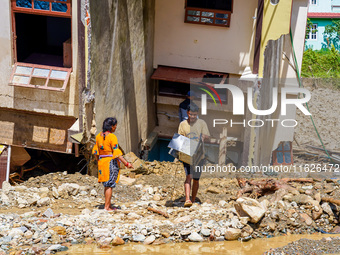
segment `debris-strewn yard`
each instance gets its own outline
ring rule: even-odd
[[[102,247],[121,244],[128,242],[143,242],[147,244],[173,242],[215,240],[244,240],[290,234],[340,231],[338,225],[339,205],[322,201],[324,197],[337,199],[339,195],[340,180],[335,179],[323,180],[310,179],[296,180],[285,180],[286,188],[260,193],[246,193],[238,198],[238,193],[241,189],[236,179],[207,178],[201,179],[199,195],[202,204],[195,204],[190,208],[184,208],[181,199],[183,192],[183,172],[177,168],[178,163],[162,163],[154,162],[148,175],[138,174],[133,178],[122,176],[121,181],[114,191],[113,202],[122,208],[113,213],[109,213],[101,209],[103,204],[103,189],[95,177],[79,174],[53,173],[30,179],[17,187],[4,183],[1,193],[0,236],[1,248],[4,254],[14,250],[23,250],[28,253],[62,250],[71,244],[96,242]],[[157,174],[151,172],[158,167]],[[256,183],[249,183],[246,185],[256,185]],[[272,180],[277,183],[282,180]],[[169,169],[175,169],[172,173]]]
[[[135,171],[122,170],[121,180],[114,190],[112,202],[121,208],[111,213],[103,210],[103,186],[97,182],[97,178],[92,176],[62,172],[51,173],[36,177],[32,177],[21,184],[13,186],[5,182],[0,193],[0,253],[37,254],[66,250],[69,245],[80,243],[96,243],[101,247],[124,244],[128,242],[142,242],[146,244],[154,244],[189,241],[198,242],[204,241],[241,240],[245,241],[255,238],[266,238],[280,235],[325,232],[340,233],[339,223],[340,201],[340,179],[330,175],[327,179],[308,178],[280,179],[242,179],[230,178],[226,175],[222,178],[209,178],[204,174],[201,180],[198,197],[201,203],[196,203],[190,208],[183,208],[183,194],[184,171],[181,163],[159,162],[145,162],[138,159],[131,153],[126,156],[133,164]],[[339,107],[339,91],[334,91],[327,88],[318,88],[313,91],[310,108],[319,131],[327,148],[336,156],[339,151],[339,119],[337,114]],[[320,158],[322,151],[308,146],[321,147],[309,118],[298,113],[298,123],[294,159],[298,163],[326,162],[324,158]],[[329,247],[334,240],[319,241]],[[296,248],[291,246],[276,251],[281,252]]]

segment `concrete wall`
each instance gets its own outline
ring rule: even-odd
[[[294,0],[291,6],[291,15],[289,14],[289,22],[287,27],[287,22],[280,23],[276,15],[282,7],[281,2],[288,5],[288,1],[284,2],[280,1],[279,4],[274,6],[267,2],[267,11],[264,18],[265,22],[262,34],[267,30],[267,37],[261,39],[265,45],[262,62],[263,68],[263,78],[261,87],[259,91],[258,109],[269,109],[272,104],[272,89],[277,88],[279,92],[281,87],[299,87],[298,78],[295,69],[297,69],[300,73],[304,46],[305,25],[306,26],[308,0]],[[276,149],[280,141],[293,141],[294,132],[294,128],[290,127],[284,127],[280,124],[275,124],[273,127],[269,121],[265,126],[252,130],[255,134],[255,146],[253,147],[253,139],[250,143],[250,153],[252,156],[247,164],[270,164],[272,151]],[[258,116],[259,119],[278,119],[279,123],[284,120],[289,119],[295,119],[296,110],[296,106],[288,106],[286,115],[281,115],[281,107],[279,103],[277,110],[269,116]],[[288,11],[281,9],[284,12],[277,15],[288,15]],[[294,62],[294,50],[297,61],[297,67]],[[291,42],[290,29],[291,29],[293,40],[293,46]],[[269,23],[269,17],[273,17],[273,23]],[[296,98],[297,95],[289,95],[288,98]],[[281,98],[280,93],[278,98]]]
[[[264,77],[263,73],[265,72],[264,67],[265,66],[264,59],[265,58],[264,53],[269,41],[272,40],[276,40],[280,38],[284,34],[289,34],[290,24],[292,5],[293,0],[289,0],[279,1],[277,5],[272,4],[270,0],[264,0],[263,21],[262,27],[261,44],[260,54],[259,71],[259,77]]]
[[[8,85],[12,68],[12,49],[11,22],[10,1],[8,0],[2,2],[2,8],[0,8],[0,49],[1,47],[0,56],[0,105],[2,106],[13,107],[14,104],[13,99],[13,87],[9,86]]]
[[[332,12],[336,12],[339,13],[340,11],[340,0],[332,0]]]
[[[154,4],[153,0],[117,0],[99,1],[91,0],[90,4],[91,22],[92,26],[91,57],[92,61],[91,68],[91,88],[95,93],[95,105],[97,129],[97,133],[101,131],[103,120],[107,117],[115,116],[118,121],[118,127],[116,133],[119,143],[126,152],[131,150],[137,153],[140,140],[146,139],[148,134],[154,126],[154,117],[152,96],[153,94],[153,87],[150,81],[150,77],[153,71],[152,66],[152,52],[153,30]]]
[[[317,4],[313,4],[309,3],[309,12],[332,12],[332,6],[334,3],[335,5],[337,1],[339,5],[339,1],[331,0],[317,0],[316,3]]]
[[[56,92],[39,89],[17,87],[8,85],[13,66],[12,37],[12,26],[10,0],[2,1],[2,7],[0,11],[0,45],[1,49],[0,54],[0,107],[18,109],[27,111],[48,113],[63,116],[71,116],[78,117],[79,105],[79,95],[76,70],[77,70],[78,58],[76,57],[78,53],[77,18],[77,0],[72,0],[72,45],[73,61],[72,65],[73,71],[70,76],[70,79],[65,92]]]
[[[290,24],[293,40],[293,44],[292,46],[289,30],[285,35],[283,49],[283,51],[285,54],[282,59],[280,75],[281,78],[280,83],[286,86],[299,86],[295,69],[296,68],[301,72],[302,63],[304,48],[306,25],[307,21],[308,5],[308,0],[294,0],[292,6]],[[297,67],[295,67],[294,61],[293,46],[297,61]]]
[[[257,0],[242,0],[234,1],[234,5],[229,28],[194,24],[184,23],[185,9],[185,0],[157,0],[155,8],[155,44],[154,67],[161,65],[172,66],[195,69],[220,72],[238,74],[242,74],[245,67],[253,65],[253,55],[255,28],[256,20],[252,18],[256,16]]]

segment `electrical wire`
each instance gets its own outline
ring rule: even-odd
[[[290,28],[290,37],[292,46],[294,62],[296,68],[295,69],[296,72],[298,77],[299,87],[302,87],[303,89],[303,86],[301,82],[301,77],[298,66],[296,55],[293,42],[292,30]],[[318,131],[316,126],[312,115],[310,115],[310,118],[311,120],[317,135],[321,143],[323,148],[327,155],[330,160],[332,160],[330,155],[325,147],[321,137]],[[310,112],[308,104],[308,102],[305,103],[308,111]]]

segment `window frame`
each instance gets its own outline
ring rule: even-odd
[[[306,36],[306,40],[317,40],[317,29],[318,25],[317,23],[313,23],[311,27],[310,26],[310,31]],[[315,39],[312,39],[312,35],[314,34],[315,35]],[[315,33],[312,32],[314,29]],[[314,27],[315,24],[315,29]]]
[[[317,40],[318,38],[317,39],[317,34],[318,24],[314,23],[313,23],[310,33],[310,37],[309,35],[310,40]],[[312,37],[315,36],[315,38]],[[316,32],[313,32],[314,31]]]
[[[211,9],[207,8],[189,7],[187,1],[187,0],[185,2],[185,14],[184,21],[185,23],[196,24],[224,27],[230,27],[231,13],[232,15],[233,11],[234,0],[231,0],[231,10],[227,10]],[[214,17],[202,16],[203,12],[209,12],[214,13]],[[218,20],[227,20],[227,24],[216,24],[217,19]],[[190,21],[189,22],[188,17],[196,17],[200,20],[198,21]],[[229,16],[226,18],[222,18],[216,17],[216,14],[220,14],[227,15]],[[203,23],[202,18],[214,20],[213,21],[212,23],[204,22]],[[189,11],[192,11],[199,12],[199,15],[193,15],[189,14]]]
[[[310,5],[317,5],[317,0],[310,0]]]
[[[17,62],[13,67],[9,85],[11,86],[15,86],[31,88],[35,88],[54,91],[59,91],[63,92],[66,88],[70,77],[70,75],[72,68],[68,68],[49,66],[34,64]],[[60,71],[67,72],[66,76],[63,80],[63,78],[51,78],[51,75],[53,71]],[[25,77],[29,79],[28,83],[26,84],[13,82],[14,75],[15,76]],[[32,68],[31,73],[29,74],[20,73],[16,73],[17,67],[25,67]],[[48,85],[50,80],[64,81],[63,82],[63,86],[61,87],[49,87]],[[44,85],[35,85],[31,84],[31,79],[33,78],[46,79],[46,81]],[[41,69],[48,70],[48,74],[47,76],[35,75],[33,74],[35,69]]]
[[[45,2],[49,2],[49,10],[45,10],[37,9],[34,8],[34,1],[36,0],[30,0],[32,4],[31,8],[20,7],[16,6],[16,0],[11,0],[12,9],[12,13],[21,13],[34,14],[48,16],[61,17],[70,18],[72,17],[71,12],[72,14],[71,0],[62,1],[56,0],[37,0],[40,1]],[[59,3],[66,4],[67,6],[67,11],[65,12],[52,11],[52,3]]]
[[[284,147],[284,143],[286,142],[280,142],[278,148],[272,152],[272,156],[273,160],[272,159],[273,165],[292,165],[294,164],[293,153],[292,142],[288,141],[290,150],[285,150]],[[291,162],[286,162],[285,152],[290,154]],[[281,163],[278,162],[278,153],[282,153],[282,156],[283,162]],[[282,147],[282,150],[279,150],[280,146]]]

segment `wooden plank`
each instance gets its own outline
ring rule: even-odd
[[[74,123],[77,119],[75,117],[59,116],[41,113],[36,113],[19,110],[0,108],[0,125],[4,123],[7,125],[1,125],[0,134],[0,145],[5,143],[16,146],[53,151],[66,153],[68,137],[67,139],[68,130]],[[48,141],[46,141],[46,137],[48,137]],[[8,127],[5,130],[4,127]]]
[[[12,122],[6,121],[2,121],[0,118],[0,143],[3,144],[11,144],[13,143],[14,133],[14,123]]]

